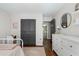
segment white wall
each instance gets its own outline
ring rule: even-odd
[[[7,13],[1,10],[0,11],[0,37],[5,37],[9,35],[10,35],[10,21],[9,17]]]
[[[74,19],[75,21],[73,13],[75,12],[75,4],[73,3],[68,4],[68,2],[62,9],[58,11],[57,15],[54,17],[56,20],[56,26],[59,26],[61,29],[61,33],[65,34],[69,35],[67,34],[72,35],[76,35],[77,36],[78,35],[79,37],[79,26],[74,26]],[[61,18],[64,13],[71,13],[72,17],[72,22],[70,26],[68,28],[64,29],[61,27]]]
[[[22,20],[20,19],[36,19],[36,45],[42,45],[43,41],[43,33],[42,22],[43,18],[42,14],[32,14],[23,13],[19,14],[12,14],[11,17],[11,33],[14,34],[16,34],[19,38],[20,36],[20,34],[21,30],[20,32],[21,28],[20,30],[21,25],[20,21]],[[16,23],[16,28],[13,28],[13,23]]]
[[[50,17],[43,16],[43,21],[51,21],[52,19],[51,15]]]

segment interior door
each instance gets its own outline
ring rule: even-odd
[[[32,45],[32,46],[36,44],[36,23],[35,19],[21,19],[21,39],[23,39],[24,45],[24,46],[28,46]]]

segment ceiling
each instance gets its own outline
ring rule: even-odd
[[[65,4],[61,3],[0,3],[0,9],[5,10],[7,12],[12,14],[13,13],[41,13],[45,16],[52,16],[56,14],[58,10],[60,10],[63,6]]]

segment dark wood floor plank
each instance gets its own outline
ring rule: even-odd
[[[56,56],[58,55],[54,52],[56,51],[52,51],[52,40],[50,39],[44,39],[43,43],[46,55],[47,56]]]

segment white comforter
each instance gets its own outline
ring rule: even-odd
[[[24,56],[24,53],[21,47],[19,46],[17,46],[13,49],[0,49],[0,56]]]

